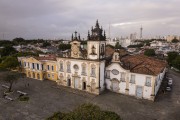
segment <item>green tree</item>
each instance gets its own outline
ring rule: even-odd
[[[90,104],[83,104],[71,112],[69,113],[65,113],[67,114],[59,112],[58,112],[53,115],[53,116],[48,118],[47,120],[123,120],[120,117],[120,116],[113,112],[107,111],[102,111],[98,106]]]
[[[179,40],[175,38],[172,40],[172,43],[176,43],[180,41]]]
[[[5,46],[3,49],[2,47],[2,50],[0,51],[1,53],[0,52],[1,56],[9,56],[14,54],[18,52],[13,48],[14,47],[7,45],[9,46]]]
[[[149,56],[155,56],[155,50],[153,49],[146,49],[144,53],[144,55]]]
[[[71,49],[71,44],[60,44],[59,46],[59,50],[65,51],[63,50]]]
[[[122,46],[118,43],[120,42],[116,42],[115,49],[120,49],[121,47]]]
[[[25,40],[24,39],[20,37],[21,38],[15,38],[11,41],[16,45],[21,45],[25,43]]]
[[[42,47],[52,46],[51,45],[51,43],[50,43],[46,41],[46,42],[43,43]]]
[[[143,47],[144,44],[140,43],[141,44],[133,45],[129,45],[128,48],[139,48]]]
[[[176,56],[176,58],[172,61],[172,65],[175,69],[176,68],[180,70],[180,55]]]
[[[16,83],[18,80],[18,74],[16,73],[8,73],[4,76],[3,80],[5,80],[3,81],[9,84],[9,87],[7,92],[11,92],[13,90],[11,90],[14,83]]]
[[[169,52],[168,55],[167,61],[170,66],[172,65],[172,61],[178,56],[178,53],[176,52]]]
[[[109,44],[107,45],[106,46],[106,47],[110,47],[110,48],[114,49],[115,47]]]
[[[1,67],[7,69],[11,69],[9,70],[17,68],[19,65],[19,63],[16,57],[9,56],[5,58],[6,59],[2,61],[0,65]]]

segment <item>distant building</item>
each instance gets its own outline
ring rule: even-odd
[[[172,42],[173,38],[174,39],[180,40],[180,37],[176,35],[168,35],[166,38],[167,42]]]

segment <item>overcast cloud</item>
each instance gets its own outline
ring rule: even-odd
[[[139,30],[142,24],[143,28],[143,36],[147,37],[159,35],[163,36],[165,35],[174,34],[179,35],[180,25],[180,7],[179,9],[180,0],[0,0],[0,39],[3,39],[3,33],[5,39],[12,39],[16,37],[22,37],[26,39],[34,39],[41,38],[46,39],[63,38],[70,39],[72,33],[76,30],[81,33],[82,37],[86,38],[88,30],[90,30],[92,25],[93,27],[98,18],[100,24],[106,31],[108,37],[109,22],[111,25],[111,37],[129,36],[129,34],[136,32],[139,36]]]

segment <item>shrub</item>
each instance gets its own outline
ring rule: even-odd
[[[120,116],[113,112],[107,111],[102,111],[98,106],[90,104],[82,104],[82,105],[73,110],[72,112],[68,113],[64,114],[66,113],[57,112],[55,113],[50,117],[46,119],[48,120],[121,120]]]
[[[21,101],[28,101],[29,99],[29,97],[27,96],[20,96],[19,99]]]

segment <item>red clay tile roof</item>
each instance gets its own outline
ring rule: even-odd
[[[134,55],[132,56],[126,56],[121,58],[121,62],[124,64],[122,65],[125,69],[129,69],[132,72],[141,74],[156,75],[157,75],[166,67],[167,63],[165,61],[157,59],[152,57],[148,57],[143,55]]]
[[[54,56],[50,56],[52,57],[36,57],[35,59],[39,60],[39,61],[43,60],[47,60],[56,61],[56,57]]]

